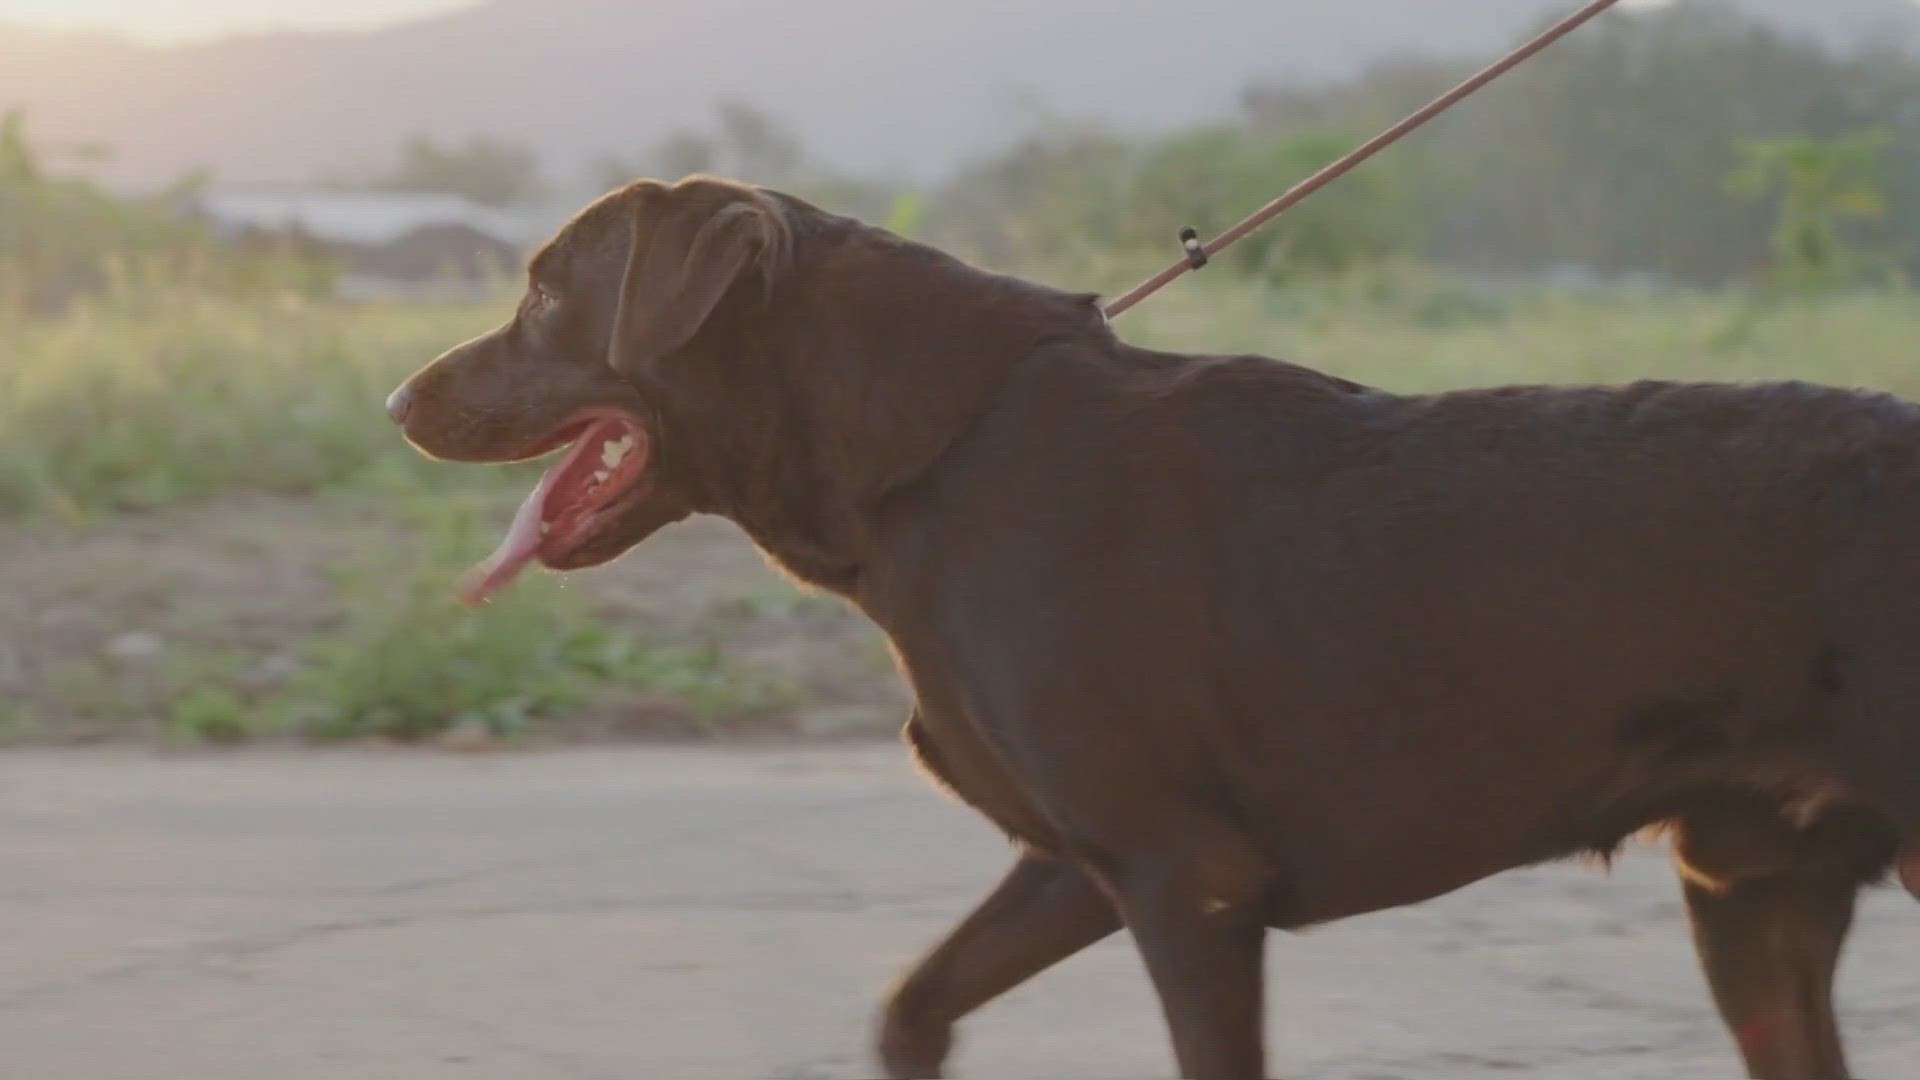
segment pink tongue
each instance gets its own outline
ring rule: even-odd
[[[536,556],[542,540],[541,527],[546,497],[563,465],[556,465],[545,474],[518,510],[502,542],[492,555],[468,574],[460,589],[459,599],[467,605],[478,605],[512,582]]]

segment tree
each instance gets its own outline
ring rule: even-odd
[[[0,302],[39,311],[56,310],[74,297],[104,288],[112,261],[150,252],[180,239],[182,230],[146,206],[115,199],[87,182],[57,174],[46,148],[31,138],[24,113],[15,109],[0,117],[0,295]]]
[[[1190,225],[1209,239],[1354,146],[1360,139],[1339,133],[1311,130],[1268,130],[1256,125],[1211,125],[1156,138],[1128,139],[1096,123],[1046,117],[1039,129],[990,162],[965,172],[943,192],[931,214],[942,240],[967,247],[984,260],[1008,266],[1056,266],[1105,249],[1120,249],[1126,257],[1174,253],[1180,228]],[[1285,219],[1244,238],[1220,257],[1223,263],[1274,278],[1302,272],[1336,271],[1376,261],[1407,247],[1412,234],[1402,206],[1402,170],[1383,160],[1353,174],[1294,209]]]
[[[496,207],[535,202],[547,192],[535,154],[521,144],[480,136],[470,137],[464,144],[445,146],[429,136],[417,135],[402,144],[398,160],[390,167],[336,180],[341,187],[370,191],[449,194],[465,197],[482,204]]]
[[[602,189],[618,188],[644,176],[672,182],[694,174],[719,175],[787,190],[831,209],[872,220],[898,212],[896,193],[887,185],[840,173],[811,162],[801,140],[773,115],[753,106],[738,102],[724,102],[716,106],[713,131],[683,130],[666,136],[633,161],[620,157],[605,158],[590,173]]]
[[[805,154],[800,140],[768,113],[745,103],[730,101],[717,106],[718,134],[715,141],[722,150],[733,174],[741,178],[764,184],[779,184],[791,182],[805,166]]]
[[[15,108],[0,116],[0,184],[10,189],[39,183],[41,176],[41,168],[34,149],[27,137],[25,113]]]
[[[1887,213],[1883,156],[1892,139],[1886,130],[1873,129],[1825,139],[1797,136],[1747,141],[1740,145],[1741,164],[1728,178],[1728,190],[1743,200],[1771,202],[1776,208],[1776,223],[1772,234],[1773,272],[1782,284],[1798,288],[1821,288],[1856,282],[1867,261],[1858,247],[1846,236],[1849,225],[1881,221]]]
[[[1285,135],[1250,134],[1226,127],[1200,130],[1150,144],[1133,174],[1126,215],[1129,239],[1140,244],[1168,244],[1182,225],[1193,225],[1205,238],[1217,234],[1362,141],[1340,133],[1303,131]],[[1354,172],[1295,207],[1284,219],[1243,239],[1222,258],[1273,278],[1305,271],[1338,271],[1381,260],[1405,245],[1409,225],[1400,209],[1399,175],[1391,162],[1379,161]]]
[[[665,138],[656,148],[654,156],[663,177],[676,180],[690,175],[709,173],[715,170],[719,155],[712,139],[695,133],[681,132]]]
[[[123,298],[143,295],[137,283],[183,284],[229,295],[272,293],[294,290],[323,292],[331,287],[330,268],[318,261],[289,257],[275,251],[252,256],[219,244],[190,213],[184,213],[206,181],[203,174],[189,174],[156,198],[121,198],[78,176],[69,175],[54,162],[97,160],[98,152],[59,148],[53,153],[30,136],[24,115],[16,111],[0,115],[0,308],[52,314],[79,297],[114,293],[117,285],[136,285],[120,293]]]
[[[1608,273],[1654,272],[1687,284],[1721,285],[1776,261],[1768,240],[1775,222],[1764,201],[1728,198],[1726,178],[1743,164],[1740,147],[1748,142],[1802,136],[1823,140],[1870,128],[1888,129],[1885,232],[1890,235],[1920,236],[1920,57],[1891,45],[1840,52],[1812,39],[1757,22],[1734,7],[1709,0],[1678,0],[1665,5],[1610,14],[1516,70],[1366,167],[1388,166],[1405,185],[1409,217],[1421,223],[1423,254],[1443,264],[1505,273],[1569,264]],[[1472,63],[1415,59],[1385,61],[1340,84],[1255,87],[1242,99],[1255,130],[1283,132],[1329,130],[1365,133],[1381,130],[1470,73]]]
[[[619,157],[605,158],[594,170],[594,179],[603,190],[618,188],[643,177],[673,181],[692,175],[717,172],[718,151],[710,137],[694,132],[676,132],[657,143],[638,164]]]
[[[619,157],[609,158],[595,168],[596,178],[607,187],[619,186],[642,176],[671,181],[695,174],[717,174],[751,182],[775,186],[794,186],[813,171],[801,140],[772,115],[750,104],[723,101],[715,110],[715,131],[677,131],[656,142],[635,162]]]

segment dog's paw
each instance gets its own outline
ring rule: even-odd
[[[952,1025],[928,1023],[911,1015],[897,1003],[884,1010],[878,1026],[877,1050],[886,1080],[942,1080],[943,1067],[953,1045]]]

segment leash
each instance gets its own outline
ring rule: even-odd
[[[1186,256],[1106,306],[1103,314],[1109,320],[1131,308],[1186,273],[1206,267],[1210,258],[1425,124],[1448,109],[1614,6],[1619,0],[1593,0],[1585,8],[1559,22],[1500,61],[1477,74],[1386,131],[1305,180],[1208,243],[1202,244],[1192,226],[1181,229],[1180,240]]]

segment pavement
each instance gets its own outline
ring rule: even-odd
[[[874,1075],[866,1047],[869,1018],[887,983],[990,887],[1011,859],[997,833],[925,787],[894,746],[790,750],[624,749],[485,756],[357,752],[185,756],[134,752],[24,752],[0,756],[0,1076],[8,1080],[707,1080],[826,1080]],[[1572,863],[1512,873],[1425,905],[1270,939],[1272,1072],[1300,1080],[1440,1080],[1510,1073],[1552,1080],[1730,1078],[1741,1075],[1694,967],[1676,888],[1659,851],[1633,852],[1610,873]],[[1156,1006],[1130,945],[1118,937],[1044,975],[963,1025],[954,1075],[997,1080],[1165,1080],[1173,1072]],[[1868,899],[1842,977],[1843,1008],[1860,1077],[1891,1080],[1920,1073],[1920,906],[1889,889]]]

